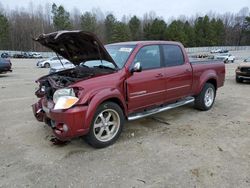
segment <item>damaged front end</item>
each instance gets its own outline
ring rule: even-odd
[[[34,115],[38,121],[45,122],[50,125],[52,124],[47,120],[46,115],[46,111],[48,114],[49,109],[56,109],[54,110],[60,109],[62,110],[67,108],[60,107],[60,104],[56,103],[59,99],[55,99],[63,96],[79,97],[84,88],[75,87],[71,88],[71,85],[79,81],[82,81],[94,77],[106,74],[112,73],[114,71],[107,69],[105,70],[97,68],[91,68],[84,66],[77,66],[75,68],[48,75],[42,77],[36,81],[40,85],[35,94],[38,98],[40,98],[38,102],[32,105]],[[58,93],[58,91],[65,92],[62,94]],[[54,96],[57,91],[58,96]],[[70,89],[73,91],[70,93]]]
[[[34,94],[39,98],[38,102],[32,105],[34,115],[38,121],[47,123],[53,130],[55,137],[63,141],[86,134],[88,130],[84,125],[85,118],[87,110],[86,102],[82,101],[84,90],[84,83],[76,84],[77,82],[99,76],[113,73],[117,71],[118,67],[98,38],[93,34],[81,31],[61,31],[42,35],[34,40],[67,59],[77,67],[70,69],[50,74],[42,77],[36,81],[39,85],[39,89]],[[107,63],[109,63],[110,67],[106,67]]]
[[[77,103],[83,89],[78,87],[77,88],[70,86],[78,81],[90,78],[96,75],[96,73],[92,73],[91,69],[83,67],[78,67],[73,69],[64,71],[50,75],[42,77],[36,81],[39,85],[39,87],[35,93],[39,100],[38,102],[32,105],[34,115],[39,122],[44,122],[52,128],[55,136],[61,140],[67,140],[73,136],[71,135],[75,135],[75,131],[83,128],[75,126],[75,118],[81,119],[80,115],[84,110],[84,106],[75,107],[71,109],[69,109]],[[73,126],[75,128],[70,128]]]

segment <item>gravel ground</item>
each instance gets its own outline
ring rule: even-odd
[[[49,71],[35,67],[35,60],[16,60],[12,59],[14,72],[4,75],[0,75],[0,104],[1,108],[0,117],[0,187],[114,187],[156,187],[250,187],[250,83],[235,84],[234,70],[241,61],[237,59],[236,63],[226,65],[226,79],[225,86],[219,89],[214,107],[209,112],[201,112],[193,109],[191,105],[179,108],[136,121],[127,123],[120,139],[113,146],[103,149],[94,149],[89,146],[80,138],[73,140],[65,146],[55,146],[49,141],[52,135],[51,130],[45,125],[36,121],[32,113],[31,104],[37,101],[34,93],[36,86],[35,79]],[[250,56],[250,51],[234,52],[234,54],[241,57]]]

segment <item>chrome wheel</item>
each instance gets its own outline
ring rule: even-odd
[[[115,110],[111,109],[106,109],[99,113],[94,122],[94,127],[93,129],[96,139],[102,142],[106,142],[111,140],[115,137],[119,130],[120,124],[120,117],[118,113]]]
[[[212,88],[208,88],[205,93],[204,101],[206,106],[209,107],[213,104],[214,98],[214,90]]]

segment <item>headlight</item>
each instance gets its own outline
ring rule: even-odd
[[[67,109],[71,107],[78,102],[79,99],[77,98],[73,89],[74,88],[67,88],[65,89],[60,89],[55,92],[53,96],[53,100],[55,104],[54,110],[55,109]]]

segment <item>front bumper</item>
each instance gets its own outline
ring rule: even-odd
[[[5,66],[7,67],[1,66],[0,69],[0,73],[12,72],[11,66]]]
[[[49,125],[53,130],[54,135],[60,140],[64,141],[72,139],[72,138],[82,136],[88,133],[89,129],[84,125],[86,113],[87,111],[87,106],[76,106],[66,110],[55,110],[51,107],[49,108],[44,104],[48,102],[41,98],[38,102],[32,105],[34,115],[38,121],[42,121]]]
[[[250,79],[250,73],[243,72],[239,71],[236,71],[236,77],[244,79]]]

